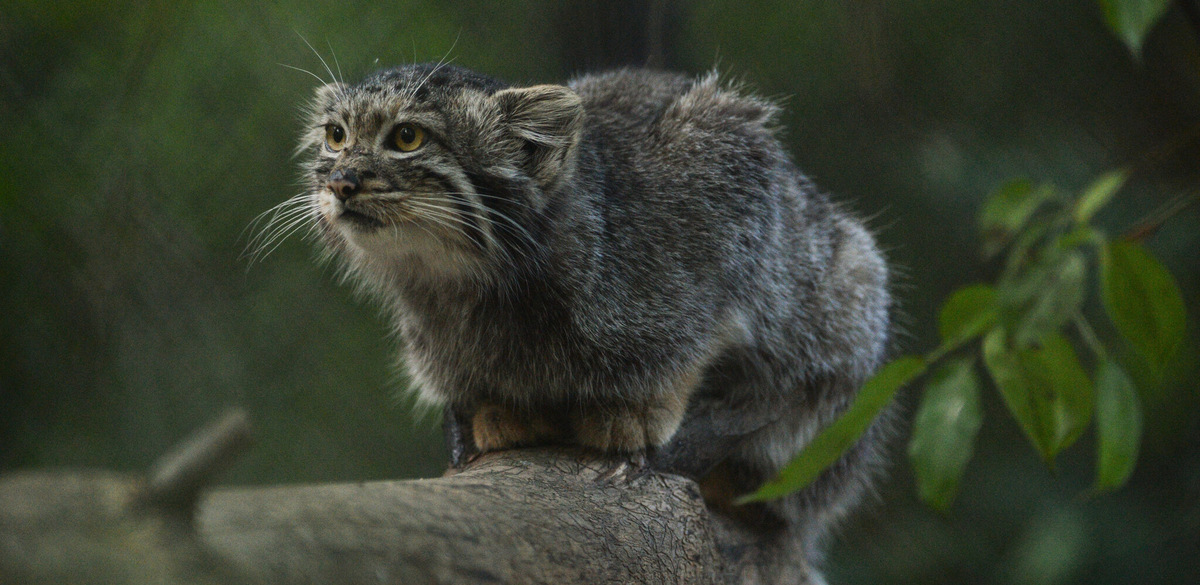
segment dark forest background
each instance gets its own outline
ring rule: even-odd
[[[950,290],[994,275],[998,267],[980,259],[975,216],[986,194],[1015,176],[1077,190],[1112,167],[1132,167],[1132,180],[1098,222],[1118,234],[1171,198],[1200,191],[1200,36],[1178,8],[1169,10],[1136,58],[1107,30],[1095,0],[919,1],[517,1],[301,2],[3,0],[0,20],[0,471],[71,465],[137,472],[190,430],[235,404],[251,411],[259,442],[226,478],[231,483],[286,483],[432,476],[444,467],[438,415],[413,412],[383,319],[315,262],[312,244],[292,237],[259,265],[241,259],[252,218],[298,191],[292,151],[299,129],[298,111],[318,82],[295,67],[329,77],[309,43],[350,80],[381,66],[443,58],[518,83],[561,81],[576,73],[613,66],[649,64],[698,74],[715,67],[786,105],[785,139],[799,165],[851,207],[869,218],[897,271],[898,349],[918,353],[936,345],[936,307]],[[1192,320],[1188,343],[1162,385],[1141,385],[1147,420],[1141,461],[1126,489],[1091,497],[1093,449],[1086,438],[1047,471],[993,393],[984,396],[988,417],[958,500],[946,516],[919,505],[899,441],[895,471],[873,507],[845,527],[829,561],[832,583],[1188,583],[1200,572],[1200,407],[1196,316],[1200,314],[1200,211],[1193,205],[1146,242],[1180,281]]]

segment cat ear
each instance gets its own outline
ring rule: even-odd
[[[567,87],[558,85],[539,85],[534,87],[507,89],[498,92],[492,97],[501,108],[504,124],[512,134],[526,143],[528,156],[525,162],[530,176],[540,183],[543,189],[548,189],[567,176],[572,166],[574,147],[578,142],[582,131],[583,107],[580,97]]]

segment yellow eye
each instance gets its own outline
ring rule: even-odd
[[[422,146],[425,138],[425,133],[421,128],[415,125],[406,123],[398,126],[393,133],[393,141],[396,148],[403,152],[411,152]]]
[[[339,151],[344,147],[346,138],[346,132],[341,126],[334,124],[329,124],[325,126],[326,134],[326,143],[327,147],[334,151]]]

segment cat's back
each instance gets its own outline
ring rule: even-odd
[[[765,296],[769,278],[763,267],[787,262],[778,232],[788,229],[805,196],[792,163],[770,127],[778,107],[729,85],[713,74],[696,77],[638,69],[627,69],[577,78],[568,85],[580,96],[585,114],[577,171],[582,188],[563,199],[587,211],[567,215],[588,222],[562,225],[564,248],[601,249],[593,255],[597,280],[611,286],[611,294],[592,298],[598,304],[610,302],[627,314],[639,306],[638,313],[665,323],[665,314],[679,318],[667,325],[678,332],[696,326],[694,314],[718,315],[734,291],[746,298]],[[577,246],[582,233],[591,238],[587,245]]]
[[[602,73],[585,75],[572,80],[568,85],[580,96],[588,119],[587,126],[604,131],[623,130],[631,134],[623,136],[607,136],[609,140],[621,144],[623,138],[641,138],[646,135],[667,142],[709,137],[710,132],[773,140],[770,126],[779,110],[775,104],[726,83],[714,72],[698,77],[654,70],[626,68]]]
[[[650,244],[653,249],[675,249],[681,257],[718,252],[712,249],[692,250],[701,241],[699,248],[727,247],[730,233],[762,235],[778,217],[779,206],[795,208],[801,195],[795,168],[774,133],[774,120],[779,110],[775,104],[729,84],[714,73],[696,77],[644,69],[625,69],[579,77],[568,85],[580,96],[585,114],[580,172],[603,186],[600,205],[613,220],[611,229],[628,231],[616,241],[629,241],[632,248]],[[722,250],[718,256],[745,255],[747,250]],[[648,238],[657,238],[660,233],[664,241],[644,242]]]
[[[664,110],[688,90],[693,84],[693,79],[680,74],[643,69],[626,68],[606,72],[584,75],[573,80],[567,85],[581,97],[589,126],[599,126],[608,129],[622,128],[632,130],[641,130],[659,118]]]
[[[676,73],[627,68],[575,78],[569,85],[582,100],[584,112],[584,144],[625,169],[613,169],[649,180],[642,187],[707,187],[760,190],[791,173],[791,163],[774,132],[775,118],[779,113],[778,105],[725,82],[714,72],[695,78]],[[682,181],[698,185],[677,185]]]

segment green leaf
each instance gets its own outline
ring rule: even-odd
[[[1102,491],[1118,488],[1126,482],[1135,467],[1142,429],[1142,415],[1140,403],[1132,382],[1126,373],[1114,362],[1104,361],[1097,367],[1096,393],[1097,471],[1096,491]]]
[[[989,285],[975,284],[956,290],[942,306],[939,316],[939,331],[944,342],[948,344],[960,342],[981,335],[995,325],[998,318],[995,289]]]
[[[1029,220],[1041,205],[1053,195],[1053,191],[1046,187],[1034,188],[1031,183],[1025,180],[1014,180],[1005,184],[989,196],[980,214],[980,226],[984,241],[984,254],[989,257],[999,252]]]
[[[1022,429],[1046,462],[1052,462],[1055,454],[1053,435],[1049,423],[1040,417],[1041,410],[1034,405],[1037,399],[1032,393],[1041,389],[1035,389],[1024,370],[1020,353],[1007,347],[1005,330],[998,328],[992,330],[984,339],[982,346],[985,364],[1006,405]]]
[[[1087,223],[1099,209],[1106,205],[1127,181],[1129,173],[1123,170],[1107,172],[1092,183],[1083,193],[1077,202],[1074,212],[1074,216],[1077,223]]]
[[[1170,0],[1099,0],[1106,22],[1115,35],[1123,41],[1134,55],[1140,55],[1142,43],[1148,32],[1163,15],[1170,4]]]
[[[1082,434],[1090,423],[1094,407],[1094,391],[1092,383],[1079,361],[1074,348],[1064,336],[1056,334],[1043,339],[1040,348],[1022,351],[1022,359],[1026,369],[1051,391],[1052,401],[1046,407],[1046,411],[1052,418],[1057,451],[1061,451],[1075,442]]]
[[[1000,297],[1013,331],[1013,342],[1017,348],[1027,347],[1057,330],[1074,316],[1081,306],[1085,297],[1086,263],[1080,251],[1071,251],[1055,255],[1034,265],[1015,282],[1001,282]]]
[[[920,498],[935,509],[946,511],[957,493],[962,474],[973,453],[975,439],[983,421],[979,389],[980,383],[974,369],[972,359],[961,358],[947,363],[934,374],[927,385],[921,405],[916,415],[908,452],[917,480]]]
[[[1101,264],[1101,294],[1107,314],[1121,333],[1145,359],[1155,373],[1160,375],[1183,343],[1186,327],[1186,313],[1181,293],[1171,274],[1139,244],[1125,241],[1114,241],[1105,246]]]
[[[781,470],[778,476],[765,484],[756,492],[738,499],[738,503],[743,503],[773,499],[798,491],[813,481],[859,439],[882,409],[891,401],[898,389],[923,372],[926,367],[924,360],[916,356],[908,356],[894,361],[885,366],[874,376],[866,382],[847,411],[815,437],[803,451]]]
[[[1089,424],[1093,405],[1092,386],[1069,342],[1057,333],[1043,339],[1041,347],[1017,349],[1008,346],[1004,329],[996,328],[986,336],[983,343],[985,364],[1011,413],[1048,465],[1052,466],[1055,456],[1079,437]]]

